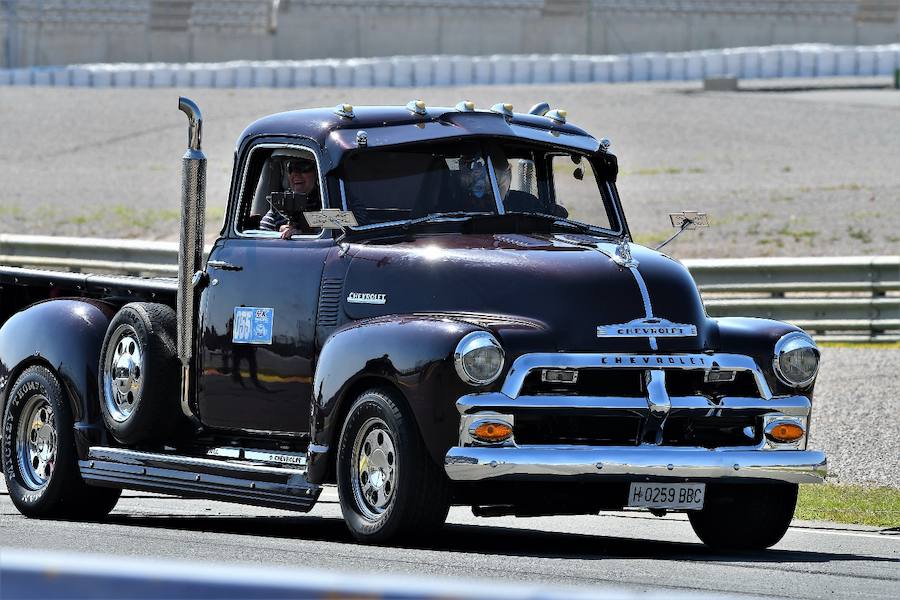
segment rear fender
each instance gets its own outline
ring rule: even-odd
[[[375,385],[379,382],[395,387],[404,397],[413,415],[430,455],[435,462],[442,465],[445,453],[458,439],[459,416],[455,400],[474,389],[462,381],[456,373],[453,361],[454,350],[463,336],[480,328],[474,325],[450,320],[411,315],[386,317],[359,322],[335,333],[325,342],[319,357],[314,378],[308,475],[309,482],[320,483],[329,478],[342,422],[348,408],[368,384]]]
[[[10,389],[21,371],[33,364],[44,364],[55,373],[68,393],[75,427],[75,436],[80,456],[85,457],[89,444],[101,441],[104,434],[99,412],[98,373],[101,348],[109,323],[116,311],[115,307],[99,301],[84,299],[52,299],[34,305],[14,315],[0,327],[0,414],[4,411]]]

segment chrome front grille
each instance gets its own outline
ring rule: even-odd
[[[755,396],[766,399],[771,398],[772,394],[764,375],[753,359],[747,356],[732,354],[716,354],[640,355],[607,353],[597,354],[538,353],[523,355],[517,358],[510,368],[502,388],[502,392],[513,399],[525,393],[525,383],[531,381],[532,374],[537,373],[544,369],[596,370],[614,372],[630,372],[663,371],[672,375],[677,379],[682,372],[693,373],[702,376],[706,371],[719,370],[735,371],[739,374],[748,374],[756,388]],[[600,395],[612,395],[603,390]],[[746,382],[746,377],[738,377]]]
[[[490,413],[505,419],[514,427],[513,439],[508,443],[520,446],[614,446],[621,447],[651,445],[702,448],[737,448],[785,449],[764,440],[763,431],[768,420],[782,416],[797,418],[806,426],[811,402],[803,395],[774,398],[761,370],[750,357],[730,354],[671,355],[563,354],[526,354],[514,360],[501,391],[467,395],[457,401],[462,425],[482,414]],[[541,375],[545,369],[578,370],[577,380],[571,383],[548,381]],[[710,382],[707,373],[733,371],[735,375],[730,381]],[[472,441],[460,427],[460,444],[465,447]],[[792,449],[805,447],[805,436]]]
[[[614,415],[596,416],[546,414],[521,412],[513,413],[515,424],[515,442],[521,445],[569,445],[610,446],[637,445],[642,425],[642,418],[637,415]]]
[[[549,395],[646,397],[648,393],[646,382],[646,370],[638,369],[606,369],[587,368],[577,370],[577,378],[574,383],[560,383],[543,381],[542,369],[537,369],[530,372],[522,383],[521,395]],[[666,388],[670,396],[703,396],[714,399],[725,396],[760,397],[760,392],[751,372],[746,371],[736,372],[733,381],[711,382],[705,381],[705,370],[671,370],[666,373]]]

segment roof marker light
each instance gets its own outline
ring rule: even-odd
[[[334,113],[341,117],[348,118],[354,118],[353,105],[345,103],[344,104],[340,104],[335,107]]]
[[[416,114],[422,115],[426,115],[426,103],[422,100],[410,100],[406,105],[406,109]]]
[[[540,102],[531,107],[529,114],[540,116],[545,116],[550,109],[549,103],[545,102]]]
[[[507,117],[513,117],[513,105],[510,103],[497,103],[491,107],[491,111],[497,113],[502,114]]]
[[[555,109],[546,113],[545,116],[550,119],[556,122],[561,123],[566,123],[567,117],[567,111],[563,109]]]
[[[471,112],[475,110],[475,103],[469,100],[461,101],[455,105],[455,110],[462,112]]]

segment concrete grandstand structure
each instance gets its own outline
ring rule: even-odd
[[[848,45],[872,45],[900,41],[900,0],[386,0],[377,2],[363,0],[0,0],[0,66],[8,68],[93,62],[218,62],[232,60],[288,60],[422,54],[484,55],[493,54],[602,54],[648,52],[673,52],[715,48],[815,42]]]

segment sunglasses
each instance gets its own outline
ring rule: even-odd
[[[308,161],[287,161],[286,166],[289,173],[297,173],[306,174],[311,173],[315,171],[315,164]]]

